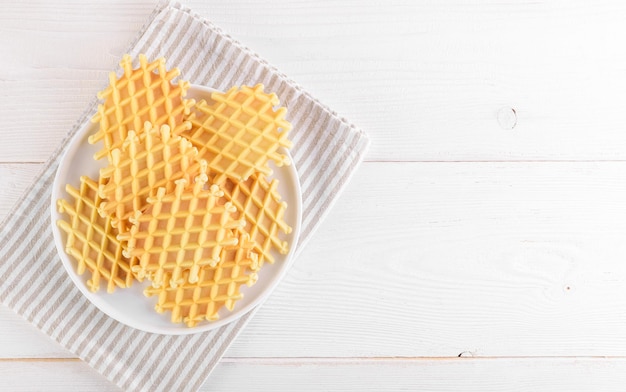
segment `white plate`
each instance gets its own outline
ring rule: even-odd
[[[285,237],[291,248],[287,255],[275,254],[276,262],[272,264],[266,263],[260,271],[257,283],[251,287],[244,286],[240,289],[244,297],[237,302],[233,312],[223,309],[219,313],[220,319],[213,322],[204,321],[192,329],[183,324],[175,324],[170,321],[170,311],[160,314],[155,311],[156,297],[144,297],[143,290],[149,284],[146,280],[142,283],[135,282],[129,289],[117,289],[110,295],[102,288],[96,293],[90,292],[86,285],[89,272],[79,276],[75,270],[76,262],[68,256],[65,250],[66,234],[58,228],[56,221],[62,218],[57,210],[56,203],[59,198],[71,200],[65,190],[66,183],[78,188],[80,176],[87,175],[94,179],[98,178],[99,169],[107,165],[106,158],[99,161],[93,160],[93,156],[101,147],[100,143],[91,146],[86,139],[97,130],[97,124],[86,124],[71,140],[58,168],[52,189],[51,206],[51,224],[54,238],[58,253],[67,272],[73,281],[87,299],[109,316],[124,324],[147,332],[178,335],[196,333],[213,329],[222,326],[239,318],[261,302],[275,287],[287,271],[293,258],[293,253],[296,249],[301,219],[301,193],[299,181],[294,165],[279,167],[271,166],[274,172],[271,177],[279,180],[278,189],[283,199],[288,205],[284,219],[294,230]],[[187,96],[197,99],[209,99],[213,90],[200,86],[192,85]]]

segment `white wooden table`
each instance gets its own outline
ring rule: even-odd
[[[227,353],[203,391],[355,391],[374,390],[491,391],[514,390],[551,391],[623,391],[626,387],[626,38],[626,5],[621,1],[511,1],[507,2],[375,1],[196,1],[187,4],[242,41],[370,135],[372,143],[367,159],[277,291]],[[0,218],[4,217],[99,88],[153,7],[155,1],[0,1]],[[0,307],[0,390],[111,391],[115,388],[90,368],[5,307]]]

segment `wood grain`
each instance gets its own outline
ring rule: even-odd
[[[359,391],[371,390],[470,391],[621,391],[626,380],[625,291],[626,221],[626,133],[623,129],[626,52],[621,49],[626,31],[626,4],[617,1],[485,2],[306,0],[296,2],[212,1],[189,0],[185,3],[249,47],[369,134],[373,141],[366,161],[281,285],[233,345],[202,391],[246,390]],[[4,218],[95,94],[153,8],[157,0],[107,2],[62,0],[46,1],[3,2],[0,8],[0,137],[0,220]],[[0,390],[109,391],[117,390],[99,375],[10,310],[0,306]]]
[[[582,1],[540,3],[524,2],[476,5],[443,3],[434,1],[381,3],[345,1],[339,2],[301,2],[273,7],[251,1],[219,2],[190,1],[188,5],[249,46],[317,96],[323,102],[364,129],[373,138],[368,160],[415,161],[554,160],[626,160],[626,134],[622,129],[622,108],[626,106],[626,79],[622,77],[626,63],[626,53],[617,49],[626,31],[626,4],[607,1],[588,6]],[[52,5],[9,6],[0,12],[0,48],[6,56],[0,64],[0,116],[7,121],[3,133],[7,142],[0,147],[1,162],[44,161],[98,90],[106,83],[106,74],[113,67],[150,11],[152,2],[116,2],[109,4],[56,2]],[[499,116],[502,110],[516,112],[516,125],[512,130]]]
[[[626,228],[626,208],[623,202],[626,190],[625,164],[621,163],[483,163],[468,164],[444,163],[372,163],[364,165],[283,283],[233,346],[229,356],[256,350],[270,356],[299,356],[304,352],[322,356],[454,356],[467,351],[479,356],[536,355],[625,355],[623,330],[626,301],[624,286],[626,247],[622,238]],[[284,346],[275,344],[274,338],[288,342]]]
[[[26,359],[30,358],[43,359],[66,358],[75,358],[75,355],[69,352],[34,326],[5,306],[0,306],[0,360],[13,359]]]
[[[0,164],[0,222],[10,213],[11,209],[38,174],[43,166],[40,164]]]
[[[476,356],[626,355],[623,326],[626,322],[626,295],[624,286],[626,247],[622,234],[626,231],[626,162],[454,163],[371,163],[362,166],[307,248],[299,256],[289,274],[228,352],[231,357],[319,357],[418,356],[451,357],[467,351]],[[19,350],[9,342],[0,343],[0,354],[5,346],[9,357]],[[30,333],[17,339],[29,340]],[[5,196],[2,203],[11,203]]]
[[[348,391],[427,391],[438,392],[463,390],[472,392],[505,391],[530,391],[541,392],[566,391],[571,392],[594,391],[602,384],[602,392],[623,391],[623,386],[626,381],[626,361],[622,359],[539,359],[535,358],[505,359],[496,360],[487,359],[417,360],[406,361],[384,360],[352,360],[336,362],[320,360],[290,360],[264,361],[255,360],[235,361],[226,359],[218,365],[208,382],[199,391],[300,391],[304,392],[323,391],[333,392]],[[77,361],[0,361],[0,377],[4,388],[15,392],[41,390],[52,392],[74,390],[89,392],[108,392],[119,391],[83,362]]]
[[[0,50],[3,54],[0,66],[0,116],[4,121],[1,133],[3,138],[0,149],[0,162],[42,162],[46,160],[100,89],[106,85],[108,73],[115,65],[152,10],[154,2],[133,2],[113,1],[106,4],[83,2],[26,2],[11,4],[3,4],[0,14]]]

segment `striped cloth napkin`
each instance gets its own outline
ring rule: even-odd
[[[10,215],[0,226],[0,301],[14,310],[121,388],[130,391],[195,391],[202,385],[229,345],[254,314],[254,310],[240,319],[214,331],[182,336],[157,335],[136,330],[111,319],[86,300],[68,277],[59,259],[52,237],[49,209],[53,177],[68,141],[96,112],[96,98],[49,160],[41,174],[25,193]],[[127,52],[134,57],[143,52],[152,59],[162,56],[168,58],[168,67],[177,66],[189,82],[224,90],[234,85],[264,83],[267,91],[275,91],[288,109],[288,117],[294,126],[290,135],[294,144],[292,156],[300,177],[303,202],[302,227],[298,250],[306,243],[362,159],[369,142],[362,132],[327,108],[270,65],[205,19],[178,4],[162,4],[157,7]]]

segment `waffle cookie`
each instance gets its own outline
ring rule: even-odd
[[[271,172],[267,161],[273,161],[278,167],[290,163],[287,155],[282,154],[278,151],[280,147],[290,148],[292,144],[287,138],[291,125],[285,118],[286,108],[273,109],[280,104],[277,95],[263,92],[263,85],[259,84],[254,87],[245,86],[232,88],[226,93],[213,93],[211,102],[200,101],[193,109],[188,119],[192,125],[190,131],[184,133],[199,150],[200,158],[207,161],[210,171],[225,175],[236,181],[245,180],[256,171],[270,176]]]
[[[128,218],[136,211],[142,211],[147,205],[146,198],[156,195],[157,189],[164,188],[166,192],[172,192],[175,186],[175,181],[182,178],[188,181],[198,175],[201,169],[201,164],[197,160],[197,149],[193,147],[189,141],[179,136],[171,136],[169,125],[163,125],[158,129],[152,127],[151,123],[146,122],[143,127],[144,131],[137,136],[134,131],[130,131],[121,149],[113,149],[111,163],[100,171],[100,178],[108,179],[108,183],[100,185],[100,195],[104,200],[101,204],[99,210],[102,216],[112,215],[112,222],[121,233],[127,231],[128,225]]]
[[[139,66],[133,69],[132,58],[126,54],[120,62],[124,74],[118,78],[114,72],[109,74],[110,85],[98,94],[98,98],[105,101],[98,106],[97,112],[91,121],[99,123],[99,130],[88,138],[89,143],[94,144],[102,140],[104,144],[103,149],[96,153],[94,159],[100,159],[110,155],[113,150],[120,147],[131,130],[140,130],[147,120],[156,126],[166,124],[172,129],[172,133],[176,134],[189,129],[190,125],[183,117],[189,113],[189,109],[196,102],[184,98],[189,87],[189,83],[185,81],[172,82],[180,73],[178,69],[167,70],[165,66],[165,59],[161,58],[149,63],[145,55],[139,55]]]
[[[65,219],[56,221],[58,226],[67,236],[65,248],[67,253],[77,262],[76,270],[80,276],[87,270],[91,275],[87,282],[88,287],[93,293],[99,289],[102,281],[106,284],[107,292],[112,293],[116,287],[123,288],[131,286],[133,279],[131,269],[136,260],[123,256],[122,244],[117,238],[117,230],[112,226],[110,217],[101,217],[97,210],[101,200],[98,194],[99,184],[90,178],[83,175],[80,179],[80,185],[79,190],[67,184],[66,189],[72,200],[61,199],[57,201],[58,211],[65,215]]]
[[[148,198],[148,207],[144,213],[137,211],[131,219],[132,225],[129,232],[120,234],[118,238],[129,241],[125,253],[127,257],[137,257],[139,263],[132,268],[139,281],[148,276],[155,288],[167,283],[173,289],[186,282],[193,283],[198,282],[200,270],[204,266],[215,266],[220,260],[222,247],[236,245],[238,240],[231,229],[241,228],[246,224],[244,219],[235,220],[232,216],[237,211],[231,202],[218,203],[223,194],[217,185],[213,185],[207,190],[203,189],[207,180],[206,175],[197,176],[195,183],[189,188],[185,179],[177,180],[174,192],[168,194],[165,188],[159,188],[155,197]],[[185,270],[189,270],[188,274],[184,274]]]
[[[252,251],[252,244],[249,240],[247,234],[241,233],[237,245],[224,247],[220,255],[220,262],[215,266],[205,266],[201,268],[196,282],[192,283],[188,281],[174,287],[167,282],[159,288],[147,287],[144,292],[146,296],[158,296],[155,308],[157,312],[171,311],[171,321],[175,323],[183,322],[189,327],[195,327],[197,323],[205,320],[212,321],[219,319],[218,311],[223,307],[231,311],[234,309],[235,303],[243,297],[240,291],[242,285],[252,286],[258,279],[257,273],[258,269],[257,255]],[[188,272],[183,273],[183,279],[187,278]],[[169,272],[165,275],[169,279]]]
[[[293,146],[288,137],[292,125],[285,118],[287,109],[280,106],[277,94],[264,92],[263,85],[233,87],[225,92],[213,92],[210,98],[199,102],[185,97],[190,87],[189,81],[176,81],[180,73],[177,68],[167,69],[163,57],[151,62],[141,54],[135,60],[126,54],[120,62],[121,73],[109,73],[109,86],[97,95],[101,101],[92,120],[98,128],[87,140],[99,150],[93,156],[100,171],[97,181],[86,176],[81,177],[79,189],[66,185],[67,197],[56,201],[60,217],[57,222],[69,260],[80,276],[88,272],[86,285],[93,293],[105,286],[108,292],[132,286],[133,280],[144,281],[144,294],[152,299],[158,313],[170,312],[172,322],[194,327],[200,323],[214,321],[234,310],[246,291],[241,285],[254,286],[265,262],[272,263],[280,261],[279,255],[288,253],[289,243],[285,240],[293,230],[285,220],[286,205],[278,191],[278,180],[271,177],[272,168],[291,164],[287,150]],[[276,272],[274,268],[266,266],[269,275]]]
[[[244,181],[236,182],[224,176],[219,176],[213,179],[224,192],[224,198],[232,203],[237,209],[237,218],[244,217],[247,223],[244,229],[249,234],[254,245],[254,249],[259,255],[259,263],[261,267],[265,261],[273,263],[275,259],[272,253],[273,249],[285,255],[288,251],[288,243],[280,238],[280,233],[289,234],[293,229],[284,221],[284,214],[287,207],[286,203],[281,201],[281,197],[277,190],[278,180],[274,179],[270,181],[262,174],[256,173]]]

